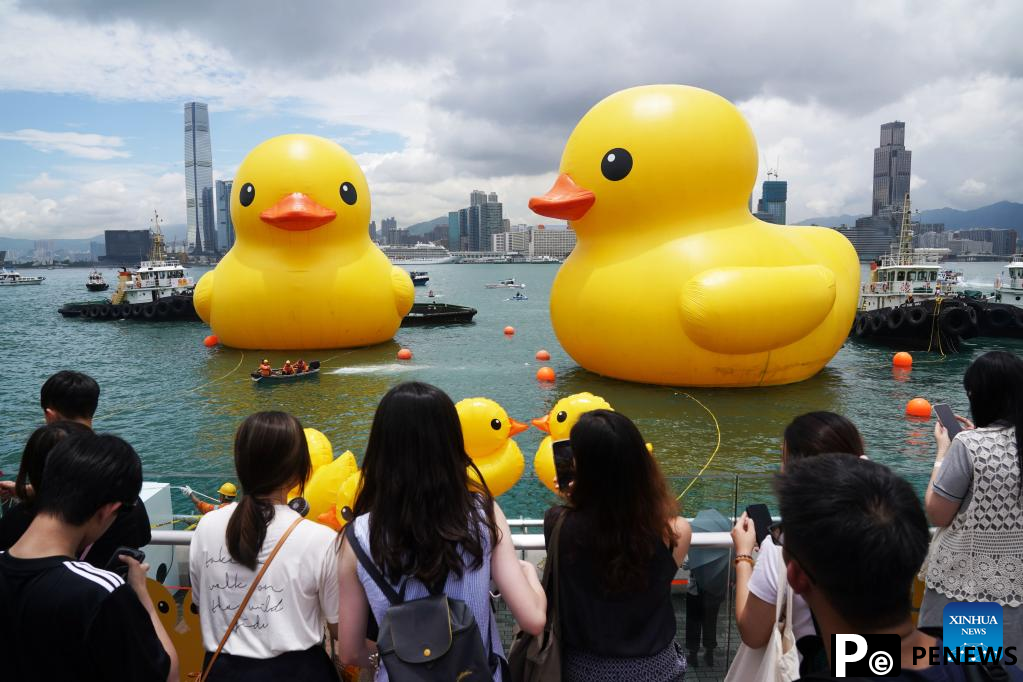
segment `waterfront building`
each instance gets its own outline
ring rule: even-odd
[[[187,227],[186,240],[190,238],[194,239],[193,252],[201,253],[210,251],[204,242],[203,232],[207,224],[204,215],[215,210],[211,201],[209,205],[203,205],[204,190],[213,187],[212,172],[212,152],[210,136],[208,107],[205,103],[189,102],[184,105],[184,143]]]
[[[483,250],[491,247],[493,235],[502,232],[503,210],[503,206],[500,202],[494,201],[489,201],[486,204],[478,205],[479,215],[479,232],[478,249]],[[492,197],[496,198],[496,194],[491,193]]]
[[[571,253],[576,244],[576,232],[570,228],[566,229],[546,229],[542,225],[530,231],[529,258],[549,257],[563,259]]]
[[[1012,255],[1016,254],[1017,234],[1016,230],[1006,229],[974,228],[976,229],[960,230],[955,233],[956,238],[967,240],[990,242],[992,248],[990,253],[1001,255]]]
[[[915,235],[918,235],[931,232],[944,232],[945,228],[944,223],[914,223],[913,230]]]
[[[773,180],[765,180],[762,185],[762,197],[758,203],[757,217],[764,221],[780,225],[786,225],[787,181]]]
[[[90,241],[89,246],[89,257],[92,262],[99,262],[105,254],[105,249],[104,244],[100,242]],[[0,257],[0,264],[4,260]]]
[[[394,216],[382,219],[381,224],[382,244],[399,244],[397,232],[397,222]]]
[[[490,192],[487,197],[487,203],[498,203],[499,201],[498,196],[496,192]]]
[[[462,249],[461,242],[461,233],[459,217],[461,212],[456,210],[448,212],[447,239],[447,244],[449,249],[458,251]]]
[[[473,190],[470,194],[470,206],[475,206],[487,203],[487,194],[485,191],[477,190]]]
[[[969,254],[988,255],[993,253],[991,241],[981,241],[954,237],[948,240],[947,248],[949,249],[950,253],[957,256]]]
[[[203,251],[208,254],[213,255],[219,253],[216,226],[215,213],[213,209],[215,205],[213,187],[208,187],[203,189],[202,194],[202,204],[204,208],[202,213],[203,225]]]
[[[492,248],[493,252],[527,254],[529,250],[530,236],[529,232],[510,232],[503,232],[492,235]]]
[[[861,219],[853,226],[843,225],[835,229],[848,239],[854,247],[861,262],[868,262],[876,260],[890,251],[893,239],[891,235],[878,229]]]
[[[503,218],[502,223],[502,231],[507,232],[511,231],[511,224],[509,218]]]
[[[480,239],[480,231],[481,217],[480,204],[468,206],[467,213],[467,251],[479,251],[483,249],[483,245]]]
[[[904,199],[910,190],[911,160],[911,151],[905,148],[905,122],[894,121],[881,125],[880,146],[874,149],[872,216],[888,217],[901,211]]]
[[[217,229],[217,242],[221,249],[225,252],[233,246],[235,239],[234,229],[230,209],[231,192],[233,187],[233,180],[217,180],[216,185]]]
[[[137,265],[143,260],[148,259],[151,247],[151,234],[149,230],[106,230],[104,234],[105,246],[105,255],[99,260],[116,265],[132,266]]]
[[[375,221],[370,221],[368,230],[369,236],[372,241],[376,242],[378,237],[377,232],[377,227]]]

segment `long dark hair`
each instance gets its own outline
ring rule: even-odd
[[[390,581],[396,582],[403,576],[413,576],[430,587],[442,582],[449,573],[461,577],[466,567],[463,552],[474,570],[483,566],[486,540],[492,549],[498,541],[493,499],[485,483],[475,482],[467,473],[467,466],[477,470],[466,453],[460,424],[454,404],[442,390],[424,383],[411,382],[396,385],[384,396],[377,407],[362,468],[362,485],[353,508],[356,515],[372,513],[369,532],[371,556]]]
[[[826,411],[815,411],[796,417],[784,430],[785,459],[790,461],[823,454],[834,453],[849,454],[861,457],[865,455],[863,440],[856,426],[848,419],[835,413]]]
[[[977,427],[988,427],[999,421],[1015,428],[1020,491],[1023,496],[1023,361],[1015,354],[1004,351],[992,351],[982,355],[972,362],[964,376],[964,387],[968,396],[972,417]]]
[[[25,446],[15,482],[15,495],[24,503],[30,505],[38,495],[41,487],[44,468],[48,455],[55,445],[68,436],[89,433],[89,428],[77,422],[65,421],[58,421],[37,428],[30,436]],[[30,485],[32,492],[28,491]]]
[[[269,411],[252,414],[242,423],[235,436],[234,453],[236,472],[244,492],[228,523],[226,534],[226,544],[231,557],[240,564],[254,570],[257,563],[258,554],[265,540],[268,526],[275,516],[274,504],[267,497],[281,489],[297,486],[302,490],[312,468],[303,428],[298,419],[284,412]]]
[[[651,456],[637,427],[623,414],[607,410],[594,410],[583,414],[571,431],[570,439],[575,461],[575,480],[568,493],[572,513],[579,513],[592,531],[587,537],[586,542],[603,585],[609,592],[620,592],[642,588],[647,578],[647,565],[658,545],[666,542],[671,550],[676,544],[672,521],[678,514],[678,502],[669,494],[666,482],[655,459]]]

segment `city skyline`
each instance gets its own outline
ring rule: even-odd
[[[242,14],[211,7],[210,21],[196,22],[192,11],[178,5],[113,5],[97,0],[56,9],[0,0],[0,144],[0,235],[62,238],[143,226],[154,207],[166,215],[168,227],[187,224],[179,130],[183,102],[206,101],[215,128],[213,181],[231,178],[246,152],[269,136],[305,131],[338,140],[355,155],[369,180],[374,212],[410,224],[448,214],[473,186],[498,192],[511,223],[535,222],[525,203],[551,186],[568,133],[591,105],[620,88],[650,82],[680,82],[712,89],[738,104],[757,137],[761,161],[757,189],[780,158],[780,173],[788,182],[787,223],[817,216],[867,213],[873,200],[868,167],[879,124],[898,119],[912,126],[914,205],[966,209],[1021,197],[1023,142],[1016,114],[1023,102],[1023,78],[1011,30],[1023,17],[1023,8],[1012,2],[900,5],[898,11],[880,13],[870,2],[830,5],[788,0],[769,13],[753,1],[700,10],[659,0],[630,10],[601,0],[582,19],[565,7],[550,8],[529,0],[504,10],[486,7],[468,13],[447,0],[425,8],[408,4],[395,13],[369,6],[350,16],[337,7],[302,4],[292,9],[306,29],[279,31],[282,8],[257,0]],[[616,63],[607,68],[603,26],[628,24],[633,30],[615,44]],[[956,43],[956,54],[933,54],[934,43]],[[359,41],[366,35],[381,35],[370,50]],[[671,38],[681,31],[691,38],[681,43]],[[806,57],[813,54],[814,70],[806,72]],[[770,60],[749,59],[751,54],[771,54]]]

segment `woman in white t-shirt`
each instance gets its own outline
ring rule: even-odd
[[[732,531],[735,553],[736,590],[735,595],[735,617],[743,643],[752,648],[763,648],[769,641],[775,620],[775,606],[779,588],[778,577],[783,559],[781,550],[773,544],[770,535],[764,538],[754,562],[753,553],[756,543],[756,531],[753,521],[743,512]],[[812,412],[795,418],[785,429],[782,445],[782,470],[787,462],[822,454],[835,453],[846,453],[860,457],[864,456],[863,441],[855,425],[846,418],[832,412]],[[809,608],[799,594],[793,596],[792,627],[798,645],[801,639],[816,637],[816,631]],[[818,642],[812,639],[804,639],[800,651],[818,650]]]
[[[304,485],[312,469],[302,425],[294,416],[281,412],[260,412],[246,418],[236,433],[234,449],[237,476],[245,493],[238,502],[207,513],[198,524],[190,547],[190,574],[194,602],[199,609],[206,668],[260,569],[281,538],[300,516],[286,504],[289,489]],[[339,597],[334,531],[304,519],[295,526],[266,571],[212,667],[208,681],[300,679],[304,682],[337,681],[333,666],[322,645],[325,624],[336,635]]]

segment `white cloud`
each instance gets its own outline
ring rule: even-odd
[[[114,158],[124,158],[130,156],[129,152],[119,149],[124,143],[120,137],[72,132],[57,132],[32,129],[22,129],[11,132],[0,132],[0,140],[21,142],[43,153],[60,152],[75,157],[96,160],[108,160]]]
[[[209,101],[214,118],[226,109],[254,116],[295,113],[329,124],[356,127],[343,141],[364,165],[373,191],[374,216],[396,215],[402,224],[435,217],[466,204],[468,190],[478,186],[499,191],[512,222],[541,220],[525,207],[529,196],[546,190],[570,130],[590,105],[619,88],[652,81],[688,83],[712,89],[737,102],[755,129],[762,160],[758,184],[775,164],[789,184],[789,221],[820,215],[869,212],[872,156],[881,122],[907,120],[907,144],[913,152],[915,206],[969,208],[1001,199],[1018,199],[1023,182],[1023,53],[1018,48],[1017,28],[1023,21],[1023,5],[1007,0],[987,2],[814,3],[808,0],[777,0],[766,13],[759,2],[695,3],[655,0],[641,5],[595,0],[582,12],[577,5],[525,0],[472,6],[450,0],[425,3],[397,0],[390,5],[249,0],[241,12],[233,3],[140,3],[129,0],[40,0],[29,5],[0,0],[0,91],[75,93],[106,101]],[[110,175],[128,174],[119,223],[135,220],[134,200],[144,184],[131,170],[111,169]],[[367,153],[368,130],[398,133],[405,148],[389,154]],[[84,145],[65,139],[80,154],[126,153],[119,145]],[[183,192],[181,185],[154,195],[168,211]],[[65,176],[79,197],[93,177]],[[43,189],[21,186],[24,191],[47,196]]]
[[[43,172],[31,180],[19,185],[18,189],[26,192],[39,191],[48,191],[61,188],[65,185],[65,181],[51,177],[48,172]]]

